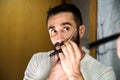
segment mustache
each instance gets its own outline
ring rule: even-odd
[[[61,46],[62,46],[64,42],[57,42],[54,46],[54,47]]]
[[[63,42],[58,42],[53,45],[54,50],[55,51],[48,56],[50,57],[54,56],[54,55],[59,53],[62,52],[62,49],[57,50],[56,48],[57,46],[61,46],[65,43]]]

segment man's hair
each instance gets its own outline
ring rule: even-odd
[[[62,12],[71,12],[73,14],[74,20],[75,21],[77,26],[79,26],[83,24],[81,13],[79,9],[75,6],[72,4],[63,4],[59,5],[55,7],[48,10],[47,17],[47,21],[45,22],[48,22],[48,19],[52,16]]]

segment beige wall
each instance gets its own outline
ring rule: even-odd
[[[51,50],[51,45],[47,31],[47,28],[45,22],[46,16],[46,12],[50,6],[51,5],[53,6],[61,3],[61,0],[0,0],[0,80],[22,80],[24,72],[25,69],[29,60],[33,54],[40,51],[44,51]]]
[[[90,0],[90,25],[88,26],[90,26],[89,30],[90,28],[89,35],[90,36],[89,41],[90,43],[96,41],[97,39],[97,0]],[[90,50],[90,56],[91,54],[94,58],[98,57],[96,55],[96,48],[94,48]]]

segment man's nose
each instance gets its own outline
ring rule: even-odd
[[[65,40],[65,35],[62,33],[58,33],[57,38],[56,36],[56,41],[61,43],[62,42],[66,41]]]

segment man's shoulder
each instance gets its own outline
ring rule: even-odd
[[[34,53],[30,61],[32,63],[37,63],[35,64],[42,66],[39,64],[51,63],[53,60],[53,58],[49,57],[49,54],[53,51],[49,51],[47,52],[40,52]]]
[[[87,53],[86,53],[82,61],[81,62],[81,69],[83,73],[85,76],[85,77],[89,78],[87,76],[92,76],[90,77],[94,80],[93,78],[98,78],[96,79],[100,78],[104,78],[102,79],[104,80],[107,78],[104,76],[108,75],[106,76],[112,76],[110,77],[111,79],[109,80],[115,80],[115,74],[113,68],[107,65],[105,65],[100,62],[96,59],[91,56]],[[89,72],[89,75],[88,74]]]
[[[42,57],[46,58],[44,57],[49,57],[49,56],[53,51],[52,49],[52,51],[40,52],[35,53],[34,52],[33,57],[43,58]]]
[[[84,62],[85,63],[90,67],[90,66],[95,68],[96,70],[98,67],[99,71],[100,69],[104,70],[108,69],[112,69],[113,68],[107,65],[105,65],[97,60],[98,59],[93,58],[91,55],[86,53],[85,57]]]
[[[90,66],[101,67],[106,67],[110,68],[110,66],[105,65],[100,62],[89,54],[89,50],[85,48],[83,48],[83,49],[85,53],[85,55],[82,61],[83,65],[84,63]]]
[[[89,53],[89,51],[86,52],[84,49],[85,53],[85,55],[82,61],[81,60],[81,65],[84,69],[86,65],[87,70],[88,69],[90,69],[90,72],[92,70],[98,72],[96,71],[100,72],[104,71],[113,70],[113,68],[107,65],[105,65],[100,62],[96,59],[92,57]],[[87,69],[87,67],[88,67],[88,68]]]
[[[87,69],[88,72],[94,72],[94,74],[98,75],[107,74],[105,73],[109,74],[109,73],[114,75],[114,71],[112,67],[108,65],[104,65],[103,63],[99,62],[99,61],[88,54],[86,54],[86,62],[84,63],[83,64],[84,69],[83,67],[84,70]],[[86,65],[86,69],[84,66]]]

